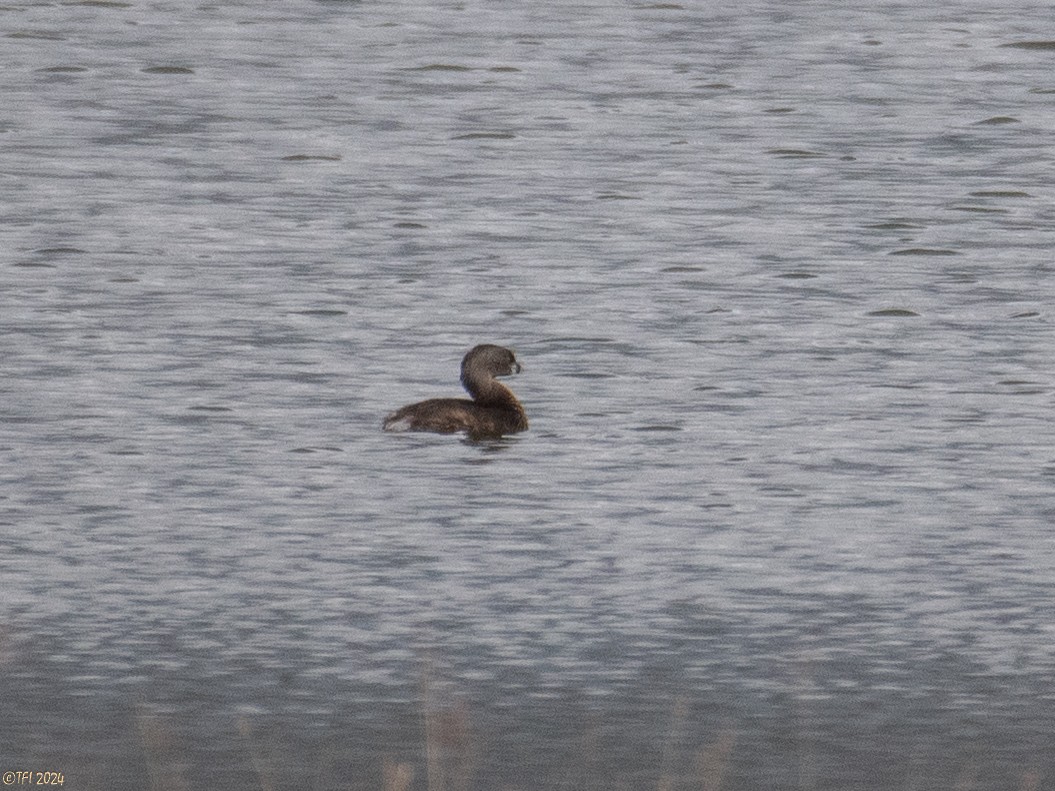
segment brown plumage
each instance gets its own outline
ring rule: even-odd
[[[473,399],[441,398],[427,400],[403,407],[384,418],[383,429],[390,431],[427,431],[441,433],[455,433],[464,431],[472,439],[492,438],[527,430],[528,419],[522,406],[510,389],[495,378],[518,373],[522,370],[512,351],[496,345],[484,344],[473,348],[463,358],[461,366],[461,383]]]

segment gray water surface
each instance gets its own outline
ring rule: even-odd
[[[413,773],[412,789],[1039,789],[1055,775],[1055,429],[1052,422],[1055,34],[1047,5],[793,3],[281,3],[9,3],[0,8],[0,475],[0,770],[63,770],[71,788],[386,788],[382,767]],[[512,345],[526,368],[511,384],[531,416],[530,432],[487,444],[379,431],[385,412],[421,398],[457,394],[460,356],[479,341]]]

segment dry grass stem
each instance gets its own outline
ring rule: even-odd
[[[408,763],[398,762],[386,757],[383,762],[382,770],[383,780],[383,791],[407,791],[412,783],[415,774],[412,766]]]
[[[661,760],[660,775],[656,791],[673,791],[675,780],[673,769],[676,757],[678,735],[682,729],[687,715],[688,707],[684,699],[680,696],[675,702],[672,714],[671,725],[664,743]]]
[[[260,784],[261,791],[275,791],[276,786],[273,780],[273,774],[270,766],[255,742],[249,720],[244,716],[240,716],[238,720],[238,729],[240,734],[245,740],[250,759]]]
[[[703,748],[697,753],[696,764],[702,791],[719,791],[729,759],[736,741],[736,734],[731,728],[722,731],[718,738],[714,743]]]
[[[182,776],[180,765],[174,757],[177,751],[173,749],[173,735],[158,716],[140,712],[136,716],[138,730],[144,746],[150,781],[151,791],[187,791],[188,787]]]

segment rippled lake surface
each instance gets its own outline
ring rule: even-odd
[[[1055,32],[1047,4],[768,2],[655,3],[459,2],[15,2],[0,6],[0,459],[0,770],[61,770],[73,789],[287,788],[338,789],[1041,789],[1055,778],[1055,432],[1053,416]],[[459,358],[479,341],[512,345],[526,368],[512,384],[532,418],[529,433],[490,443],[379,431],[385,412],[419,398],[456,394]]]

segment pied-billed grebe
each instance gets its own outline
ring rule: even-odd
[[[403,407],[384,418],[383,429],[390,431],[427,431],[441,433],[465,432],[473,439],[492,438],[527,430],[528,420],[523,407],[509,388],[497,381],[496,377],[520,373],[521,367],[511,350],[495,345],[483,344],[470,349],[461,362],[461,382],[473,400],[452,398],[431,399]]]

